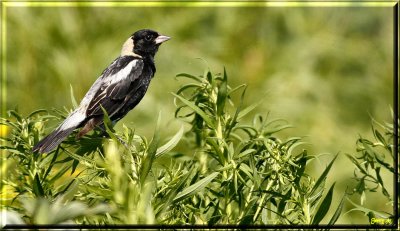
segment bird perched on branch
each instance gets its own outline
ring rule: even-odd
[[[98,79],[94,83],[86,94],[77,108],[51,133],[39,142],[33,148],[34,152],[44,153],[52,151],[56,147],[70,134],[77,128],[83,127],[77,135],[78,139],[79,138],[103,123],[103,107],[112,121],[116,122],[121,119],[141,101],[145,94],[152,78],[156,71],[154,57],[160,45],[164,42],[170,39],[170,37],[162,35],[155,31],[146,29],[133,33],[124,44],[121,51],[121,55],[117,58],[106,68]]]

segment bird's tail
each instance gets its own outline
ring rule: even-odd
[[[68,135],[72,133],[75,128],[76,128],[85,120],[86,116],[82,113],[78,111],[75,111],[69,115],[60,126],[47,136],[44,138],[33,147],[33,152],[46,153],[51,151],[61,143]]]

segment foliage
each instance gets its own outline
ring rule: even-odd
[[[354,156],[347,154],[347,156],[355,166],[354,175],[354,179],[357,183],[352,192],[360,195],[360,205],[351,201],[350,202],[356,207],[348,212],[359,211],[364,213],[370,220],[378,218],[379,219],[386,218],[384,224],[394,224],[394,219],[399,219],[399,217],[395,218],[393,213],[378,211],[363,206],[367,198],[366,193],[368,192],[377,193],[379,189],[392,206],[399,206],[394,204],[394,195],[391,194],[383,180],[382,174],[384,172],[394,176],[396,174],[394,165],[395,157],[394,155],[398,155],[399,145],[398,139],[396,149],[394,145],[394,140],[396,137],[394,132],[395,130],[394,123],[386,123],[382,124],[374,120],[373,119],[372,130],[375,140],[373,141],[360,137],[357,141],[357,154]],[[397,189],[400,185],[397,181]],[[396,199],[400,199],[399,193]]]
[[[305,168],[308,161],[314,157],[309,156],[305,150],[296,153],[295,148],[302,144],[300,137],[293,137],[283,141],[272,135],[290,126],[276,121],[269,121],[264,117],[260,115],[255,116],[251,125],[240,124],[241,119],[253,109],[255,104],[243,109],[241,103],[235,108],[231,99],[233,94],[243,88],[241,96],[242,102],[246,89],[244,85],[234,88],[230,88],[227,83],[227,75],[224,69],[224,74],[214,75],[209,71],[199,77],[182,73],[177,76],[193,79],[195,83],[185,84],[175,95],[182,103],[175,112],[177,117],[188,119],[192,127],[191,132],[196,148],[197,157],[203,164],[200,173],[208,175],[215,172],[221,173],[208,188],[209,192],[189,201],[192,206],[188,207],[174,208],[173,213],[190,214],[193,222],[199,219],[203,222],[239,224],[318,224],[324,217],[331,204],[333,184],[322,202],[323,182],[334,160],[330,164],[320,178],[316,181],[305,173]],[[232,105],[233,109],[231,113],[228,112],[228,105]],[[205,207],[204,211],[197,211],[197,207]],[[332,219],[331,224],[336,221],[337,217]],[[337,210],[340,211],[342,203]]]
[[[174,109],[169,92],[175,92],[177,83],[170,78],[179,72],[196,73],[203,64],[197,61],[196,57],[206,57],[212,70],[217,70],[224,65],[229,67],[229,82],[232,87],[245,82],[248,86],[243,108],[258,100],[268,91],[268,98],[253,111],[260,113],[271,111],[269,119],[281,118],[295,125],[295,129],[288,129],[280,131],[272,136],[289,137],[295,135],[306,135],[313,144],[306,147],[309,154],[328,152],[352,153],[354,149],[354,138],[369,131],[370,114],[380,121],[388,120],[387,106],[393,103],[393,6],[383,7],[368,2],[342,3],[346,7],[306,7],[309,3],[299,3],[302,7],[269,7],[269,3],[255,1],[238,3],[239,7],[230,7],[231,3],[168,2],[159,2],[160,7],[148,7],[154,3],[132,3],[116,2],[106,7],[98,7],[90,3],[84,7],[78,2],[51,2],[21,4],[17,7],[6,7],[4,17],[2,69],[2,107],[9,109],[17,107],[20,114],[26,116],[35,109],[66,106],[71,109],[69,98],[69,86],[73,85],[76,98],[81,99],[94,81],[114,58],[118,56],[121,46],[130,34],[141,28],[152,28],[173,38],[161,47],[156,57],[157,73],[144,100],[136,109],[117,124],[116,130],[123,133],[122,123],[135,129],[135,133],[150,138],[153,134],[156,114],[162,109],[161,141],[177,132],[181,125],[174,117]],[[333,203],[339,203],[341,194],[347,188],[353,168],[342,167],[352,165],[347,158],[337,158],[329,174],[330,178],[335,180]],[[96,145],[101,146],[103,141],[92,136],[77,141],[72,137],[61,146],[75,153],[75,149],[92,146],[96,153]],[[192,148],[185,135],[174,151],[183,153],[186,159],[191,159]],[[338,222],[361,224],[367,221],[362,216],[352,212],[351,216],[342,216]],[[323,171],[314,160],[307,168],[307,174],[318,176]],[[380,200],[367,200],[371,208],[389,207]],[[60,120],[50,119],[44,125],[47,133]],[[390,191],[392,176],[382,173],[382,179]],[[156,159],[172,169],[168,154]],[[251,115],[246,115],[240,123],[251,124]],[[80,164],[71,178],[75,176],[84,166]],[[15,161],[10,160],[9,169],[13,169]],[[1,136],[8,127],[0,127]],[[98,154],[90,154],[88,158],[97,157]],[[233,100],[238,99],[241,93],[237,93]],[[259,7],[246,7],[247,3]],[[1,117],[8,117],[3,110]],[[367,3],[371,7],[361,7]],[[51,111],[50,115],[60,115]]]
[[[280,120],[270,121],[267,116],[255,115],[251,124],[246,124],[241,120],[256,107],[257,103],[247,107],[242,106],[247,86],[229,87],[226,71],[222,74],[213,74],[207,69],[203,75],[197,76],[184,73],[176,76],[190,80],[174,94],[177,107],[175,116],[189,124],[190,128],[185,134],[183,126],[165,145],[160,145],[160,116],[153,136],[150,141],[125,125],[120,132],[113,131],[109,117],[105,116],[106,133],[96,132],[77,141],[73,135],[54,151],[41,155],[32,153],[31,148],[44,134],[44,126],[49,119],[61,120],[67,113],[57,111],[52,115],[46,115],[40,110],[24,118],[15,111],[10,111],[8,119],[2,118],[0,123],[11,128],[12,132],[5,140],[6,144],[2,148],[7,157],[3,159],[2,165],[8,167],[2,182],[2,208],[19,212],[26,223],[60,223],[73,221],[80,224],[304,224],[335,223],[340,215],[345,197],[343,196],[332,217],[327,217],[327,213],[331,208],[335,183],[327,188],[325,181],[336,157],[332,159],[321,175],[315,178],[306,173],[306,167],[315,157],[308,154],[306,150],[298,150],[303,143],[300,137],[292,137],[285,140],[279,139],[275,134],[290,126]],[[61,214],[50,221],[35,214],[57,213],[61,204],[75,213]],[[184,153],[179,151],[179,146],[184,142],[193,152]],[[235,107],[234,95],[241,92],[239,105]],[[13,195],[7,199],[6,193]]]

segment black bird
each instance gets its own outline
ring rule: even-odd
[[[102,125],[104,115],[101,106],[105,109],[112,121],[116,122],[122,118],[139,103],[145,94],[152,78],[156,71],[154,57],[161,43],[170,39],[170,37],[162,35],[155,31],[147,29],[143,29],[132,34],[124,44],[121,51],[121,55],[117,58],[107,67],[85,95],[80,104],[54,131],[39,142],[33,148],[34,152],[44,153],[49,152],[59,145],[63,140],[77,128],[83,127],[78,134],[77,138],[81,137],[93,129],[97,126]]]

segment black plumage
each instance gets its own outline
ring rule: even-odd
[[[121,51],[121,55],[112,62],[103,72],[88,91],[78,107],[50,134],[35,145],[33,151],[42,153],[51,151],[58,145],[71,133],[77,128],[82,127],[77,136],[79,138],[103,123],[103,111],[100,107],[104,108],[112,121],[116,122],[121,119],[140,102],[144,96],[156,70],[154,62],[154,57],[159,48],[160,44],[170,39],[152,30],[145,29],[135,32],[125,43]]]

